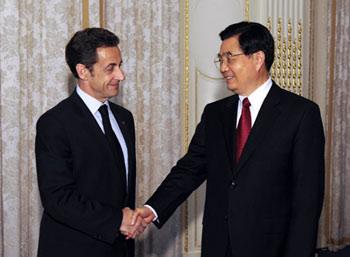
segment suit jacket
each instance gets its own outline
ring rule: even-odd
[[[132,114],[127,110],[110,102],[110,107],[120,127],[128,149],[128,160],[129,170],[127,191],[124,164],[119,156],[115,156],[108,145],[107,139],[93,116],[81,98],[75,93],[41,116],[37,124],[37,131],[35,148],[39,189],[44,210],[41,222],[38,257],[99,257],[134,256],[134,243],[130,240],[126,241],[119,231],[122,220],[122,209],[127,206],[134,208],[135,188],[135,139],[134,124]]]
[[[160,228],[178,206],[203,182],[207,180],[205,207],[203,221],[202,244],[202,257],[224,257],[229,239],[233,256],[238,257],[312,257],[315,250],[318,222],[323,200],[324,182],[324,134],[319,109],[315,103],[280,88],[274,83],[264,101],[253,126],[239,162],[235,164],[235,130],[238,101],[237,95],[217,101],[206,106],[199,124],[191,141],[187,154],[178,162],[147,203],[155,209],[159,217],[155,224]]]

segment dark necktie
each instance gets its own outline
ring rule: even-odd
[[[123,172],[125,175],[125,169],[124,156],[119,142],[114,132],[113,131],[109,118],[108,112],[107,105],[103,104],[99,109],[99,111],[102,117],[102,121],[104,130],[108,143],[111,148],[113,153],[114,153],[118,160],[120,160],[121,164],[120,164],[123,168]]]
[[[244,98],[242,106],[242,111],[240,119],[238,124],[236,136],[236,162],[238,163],[239,160],[243,151],[244,147],[250,132],[251,128],[251,116],[249,106],[250,108],[250,103],[248,99],[249,98]]]

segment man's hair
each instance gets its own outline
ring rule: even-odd
[[[75,77],[79,79],[76,69],[76,65],[80,63],[84,65],[92,72],[92,67],[97,61],[97,54],[96,49],[102,47],[117,47],[119,43],[119,39],[116,35],[109,31],[105,29],[101,28],[88,28],[83,30],[82,30],[75,33],[68,43],[65,50],[65,55],[66,61],[70,69]]]
[[[248,22],[247,21],[236,23],[231,25],[226,28],[219,34],[222,41],[231,37],[238,36],[239,45],[242,50],[244,54],[248,55],[259,51],[263,51],[265,55],[265,65],[267,70],[269,71],[273,63],[274,59],[274,40],[269,30],[264,26],[258,23],[252,22]]]

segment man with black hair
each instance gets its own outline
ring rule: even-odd
[[[39,189],[44,210],[41,222],[38,257],[134,257],[134,241],[127,239],[143,231],[142,218],[137,219],[135,227],[129,226],[133,211],[127,207],[134,208],[135,198],[135,134],[132,114],[124,108],[107,100],[118,94],[120,84],[125,78],[123,70],[121,69],[122,61],[118,37],[106,29],[98,28],[89,28],[75,33],[66,47],[66,61],[79,84],[71,95],[41,116],[37,123],[37,131],[35,148]]]
[[[225,80],[229,90],[233,91],[235,95],[217,101],[206,106],[186,154],[176,165],[147,202],[145,207],[137,208],[134,218],[142,216],[149,224],[152,220],[157,227],[161,227],[181,203],[203,182],[207,181],[202,240],[202,257],[311,257],[315,254],[318,223],[323,200],[324,182],[324,133],[319,108],[314,102],[280,88],[271,78],[269,72],[274,59],[274,40],[268,29],[260,24],[252,22],[241,22],[229,26],[219,34],[222,40],[219,54],[215,61]]]

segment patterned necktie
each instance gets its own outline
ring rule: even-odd
[[[106,137],[109,145],[114,153],[116,153],[116,157],[118,157],[124,170],[123,171],[125,174],[125,169],[124,156],[119,142],[114,132],[113,131],[109,118],[108,112],[107,105],[103,104],[99,109],[99,111],[102,117],[102,121],[105,134]]]
[[[240,119],[238,125],[236,133],[236,162],[237,164],[239,160],[243,151],[243,150],[251,129],[251,122],[250,105],[251,105],[248,99],[249,98],[244,98],[242,106],[242,111]]]

